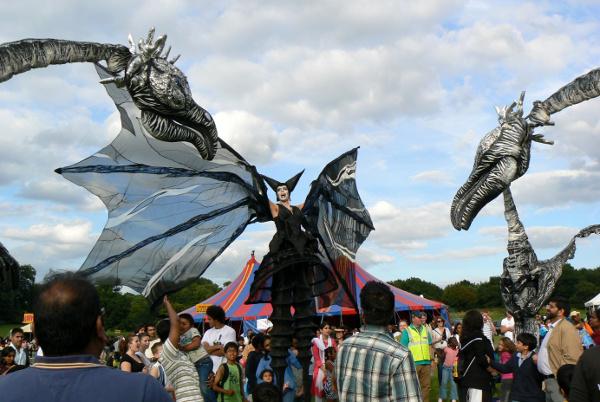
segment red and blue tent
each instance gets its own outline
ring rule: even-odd
[[[196,322],[203,322],[205,317],[204,310],[209,305],[220,305],[225,311],[227,319],[231,321],[246,321],[267,318],[272,314],[271,304],[255,304],[249,305],[243,304],[248,296],[254,273],[260,265],[252,256],[236,279],[224,289],[210,298],[182,312],[191,314]],[[395,297],[395,308],[397,312],[415,310],[429,310],[432,315],[436,311],[449,321],[447,306],[440,302],[426,299],[403,290],[389,285]],[[355,281],[357,299],[361,290],[368,281],[381,281],[356,264]],[[326,308],[321,308],[317,311],[319,316],[343,316],[356,314],[355,309],[333,305]],[[360,300],[358,300],[360,309]]]

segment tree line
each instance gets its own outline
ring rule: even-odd
[[[500,276],[491,276],[487,282],[473,283],[467,280],[460,281],[442,288],[432,283],[417,278],[399,279],[387,283],[391,285],[429,299],[440,301],[458,311],[464,311],[475,308],[484,308],[503,307],[503,302],[500,290]],[[105,309],[104,322],[106,329],[128,331],[133,330],[136,325],[154,322],[158,320],[143,296],[125,292],[118,286],[97,286],[101,304]],[[31,313],[36,290],[39,285],[35,282],[36,270],[30,265],[22,265],[19,289],[14,297],[9,284],[0,284],[0,323],[8,324],[22,322],[24,312]],[[584,268],[575,270],[570,264],[564,264],[562,277],[557,282],[554,295],[568,298],[573,306],[580,308],[589,300],[600,292],[600,267],[593,269]],[[223,289],[207,278],[200,278],[198,281],[173,294],[169,298],[176,311],[181,311],[206,300]],[[157,311],[159,315],[165,315],[166,311],[162,305]]]
[[[491,276],[487,282],[474,283],[467,280],[463,280],[447,286],[443,289],[433,283],[416,278],[411,278],[404,280],[398,279],[387,283],[391,285],[426,298],[440,301],[457,311],[464,311],[476,308],[487,308],[500,307],[504,305],[500,289],[500,276]],[[572,306],[580,308],[589,300],[600,293],[600,266],[594,269],[582,268],[576,270],[568,263],[563,266],[563,273],[557,282],[553,295],[568,298]]]

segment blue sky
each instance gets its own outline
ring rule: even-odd
[[[509,104],[525,89],[525,113],[534,100],[543,100],[572,79],[600,65],[600,7],[593,1],[490,2],[476,1],[240,1],[163,1],[45,2],[37,1],[11,2],[0,16],[0,43],[27,38],[55,38],[126,45],[129,32],[138,41],[155,25],[157,34],[167,33],[173,54],[183,54],[177,64],[188,77],[196,101],[214,116],[220,135],[262,173],[283,180],[303,169],[307,169],[291,199],[301,204],[311,182],[327,162],[355,146],[360,146],[357,173],[358,189],[373,218],[376,229],[359,250],[358,263],[383,281],[415,276],[442,286],[465,278],[477,282],[501,274],[507,235],[502,204],[495,200],[480,213],[468,232],[458,232],[450,225],[449,210],[453,196],[468,177],[479,140],[498,124],[494,106]],[[53,172],[55,168],[75,163],[107,145],[120,132],[117,112],[90,64],[57,66],[29,72],[0,84],[0,240],[22,264],[32,264],[42,276],[50,268],[77,269],[91,249],[106,221],[106,212],[100,201]],[[541,260],[556,255],[579,229],[600,221],[600,98],[570,108],[552,117],[557,126],[537,131],[556,142],[551,146],[533,143],[530,171],[512,185],[515,202],[532,244]],[[236,277],[253,249],[261,259],[275,230],[273,224],[253,224],[204,274],[218,284]],[[592,238],[579,242],[573,266],[594,268],[600,265],[600,240]]]

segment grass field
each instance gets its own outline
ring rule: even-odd
[[[10,336],[10,332],[13,328],[20,327],[21,327],[25,324],[20,324],[16,323],[18,324],[0,324],[0,336],[3,338]]]

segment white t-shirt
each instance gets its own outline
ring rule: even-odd
[[[515,323],[514,321],[514,317],[510,318],[510,319],[507,317],[501,321],[501,326],[512,327],[514,328]],[[511,341],[515,342],[514,341],[513,331],[507,331],[502,335],[508,337]]]
[[[236,338],[236,333],[234,329],[226,325],[219,329],[214,327],[205,332],[201,342],[203,343],[206,342],[211,346],[218,345],[225,345],[230,342],[235,342],[237,345]],[[220,365],[226,361],[226,356],[215,356],[211,354],[210,356],[213,362],[213,371],[215,375]]]

